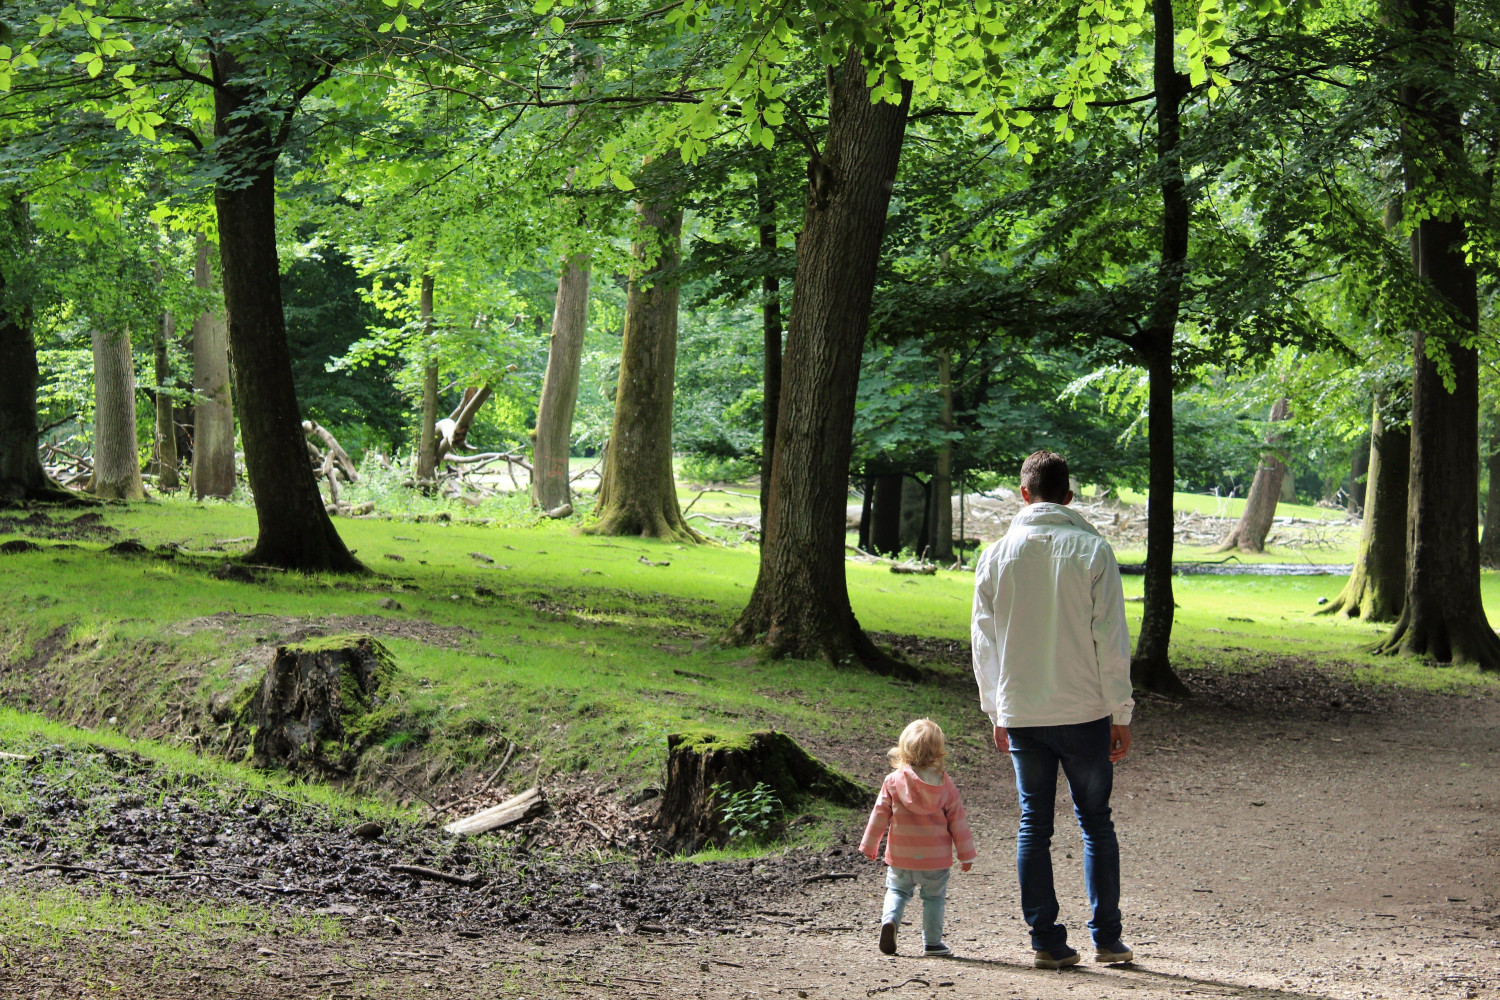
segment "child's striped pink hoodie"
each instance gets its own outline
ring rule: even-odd
[[[889,829],[884,860],[891,867],[916,870],[933,870],[951,867],[955,850],[960,863],[970,863],[977,857],[963,805],[958,790],[946,773],[941,774],[941,783],[925,781],[909,766],[904,766],[886,776],[860,845],[861,852],[874,858],[882,836]]]

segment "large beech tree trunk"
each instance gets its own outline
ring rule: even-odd
[[[898,105],[871,103],[859,47],[852,45],[833,86],[830,122],[824,153],[810,162],[808,198],[798,247],[797,280],[787,335],[775,447],[763,535],[761,564],[750,602],[730,632],[732,641],[761,644],[773,655],[806,658],[823,657],[836,664],[859,663],[877,671],[916,676],[916,670],[880,651],[859,626],[848,599],[844,555],[844,536],[856,390],[889,203],[906,128],[909,88]]]
[[[154,344],[154,373],[156,381],[154,435],[155,462],[154,469],[159,487],[165,490],[179,489],[177,443],[173,399],[167,388],[172,379],[169,358],[169,344],[176,331],[175,320],[172,313],[166,311],[161,315]]]
[[[676,494],[671,439],[678,320],[679,286],[676,276],[661,277],[679,264],[682,211],[652,196],[638,204],[642,234],[635,247],[636,257],[642,261],[629,283],[620,369],[612,428],[598,495],[597,520],[586,532],[603,535],[635,535],[689,542],[703,541],[701,536],[684,522]]]
[[[439,384],[439,370],[435,359],[429,357],[425,366],[417,454],[416,479],[419,484],[431,484],[435,479],[437,459],[437,419]],[[433,313],[434,309],[434,276],[425,272],[420,278],[419,307],[424,343],[428,351],[432,350]]]
[[[769,491],[775,446],[782,373],[782,340],[783,330],[779,278],[769,273],[762,278],[763,373],[762,440],[759,498],[761,519],[760,543],[764,544],[769,498]],[[757,176],[757,204],[759,216],[759,248],[765,256],[768,271],[777,248],[776,206],[769,166],[764,164]]]
[[[232,495],[235,487],[234,420],[232,402],[228,328],[221,316],[211,310],[199,314],[192,327],[193,383],[195,398],[193,413],[193,442],[190,484],[194,496],[200,499],[211,497],[226,498]],[[209,291],[214,284],[207,238],[199,234],[194,275],[195,286],[202,291]]]
[[[578,394],[582,353],[587,327],[591,271],[589,255],[580,253],[570,256],[564,261],[559,278],[546,371],[538,405],[533,452],[531,493],[533,504],[544,510],[553,510],[571,502],[569,459],[572,441],[571,432]]]
[[[92,491],[99,498],[137,500],[145,497],[136,433],[135,377],[129,336],[127,331],[106,332],[95,329],[91,333],[95,390],[95,416]]]
[[[31,319],[29,288],[19,266],[30,258],[30,233],[29,210],[21,199],[0,193],[0,502],[35,500],[68,500],[74,497],[44,473],[38,454],[37,392],[39,372]]]
[[[1374,648],[1379,652],[1410,655],[1440,662],[1471,662],[1486,670],[1500,670],[1500,639],[1488,624],[1481,599],[1478,530],[1478,352],[1447,331],[1429,330],[1420,322],[1415,326],[1406,584],[1403,610],[1392,633]],[[1438,85],[1424,82],[1454,77],[1454,0],[1407,0],[1402,6],[1406,27],[1422,39],[1413,43],[1412,61],[1427,64],[1421,83],[1404,86],[1401,97],[1403,164],[1408,188],[1432,196],[1457,182],[1464,153],[1461,114]],[[1465,259],[1466,230],[1462,219],[1450,216],[1422,219],[1415,232],[1414,255],[1417,270],[1450,309],[1461,337],[1472,338],[1478,329],[1478,292],[1475,272]],[[1452,378],[1452,392],[1445,386],[1442,368],[1428,353],[1444,356]]]
[[[945,349],[938,353],[938,379],[941,402],[940,425],[944,438],[937,451],[934,473],[929,485],[928,557],[936,562],[948,563],[954,560],[952,510],[952,472],[953,444],[950,436],[954,429],[954,417],[951,372],[951,354]]]
[[[1175,476],[1174,431],[1174,339],[1180,308],[1191,221],[1180,151],[1181,133],[1180,106],[1188,80],[1175,69],[1175,27],[1171,0],[1154,0],[1154,80],[1157,108],[1157,155],[1162,167],[1162,252],[1155,296],[1147,326],[1137,341],[1137,351],[1147,371],[1149,383],[1147,552],[1142,623],[1131,665],[1132,682],[1140,689],[1182,695],[1187,689],[1170,665],[1169,648],[1175,608],[1172,581]]]
[[[1217,551],[1225,551],[1236,548],[1246,552],[1262,552],[1282,494],[1282,485],[1288,469],[1277,451],[1281,438],[1274,425],[1287,419],[1289,410],[1287,398],[1281,398],[1273,405],[1269,418],[1270,424],[1265,437],[1266,450],[1261,457],[1241,517]]]
[[[215,76],[215,128],[219,160],[232,168],[215,192],[229,338],[234,360],[234,391],[241,404],[240,423],[245,449],[247,478],[255,500],[259,534],[249,558],[253,562],[303,571],[365,572],[363,565],[350,553],[332,524],[313,476],[302,428],[285,328],[276,241],[274,168],[277,155],[271,125],[256,111],[252,97],[241,90],[243,72],[231,53],[221,49],[213,53]]]
[[[1408,426],[1392,427],[1384,422],[1379,398],[1373,405],[1370,446],[1363,506],[1364,513],[1358,550],[1349,581],[1335,600],[1318,614],[1338,614],[1371,622],[1396,621],[1403,605],[1407,551],[1407,510],[1411,437]]]

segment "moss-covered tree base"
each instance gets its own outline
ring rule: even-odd
[[[337,635],[279,647],[265,677],[244,704],[240,716],[253,727],[253,761],[258,766],[283,765],[293,769],[307,767],[336,775],[353,771],[362,750],[385,729],[393,713],[392,700],[397,670],[392,656],[382,644],[368,635]]]
[[[789,735],[774,731],[724,735],[708,731],[694,731],[668,735],[667,785],[654,824],[668,843],[681,850],[694,851],[707,844],[721,845],[729,840],[722,807],[735,792],[747,792],[764,782],[787,810],[816,798],[851,807],[867,806],[873,794],[808,754]]]
[[[1342,591],[1328,606],[1317,611],[1317,615],[1339,615],[1372,623],[1397,621],[1401,614],[1404,598],[1402,580],[1398,579],[1383,585],[1380,580],[1364,571],[1363,565],[1357,563],[1354,571]]]

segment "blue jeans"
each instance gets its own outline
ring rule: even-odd
[[[1066,775],[1084,843],[1084,870],[1092,917],[1088,924],[1095,945],[1109,946],[1121,938],[1119,849],[1109,806],[1114,766],[1110,760],[1111,722],[1109,717],[1083,724],[1008,729],[1011,759],[1016,773],[1021,813],[1017,844],[1017,863],[1024,917],[1031,930],[1032,949],[1053,951],[1066,945],[1067,929],[1057,922],[1059,908],[1055,892],[1050,847],[1053,831],[1058,764]]]
[[[923,928],[924,946],[938,945],[941,941],[946,901],[946,892],[950,869],[918,870],[888,867],[882,923],[899,923],[906,906],[916,890],[920,889],[923,908]]]

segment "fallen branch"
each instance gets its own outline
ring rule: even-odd
[[[323,441],[329,453],[336,461],[346,480],[351,483],[359,480],[356,468],[349,456],[332,434],[320,425],[312,421],[303,421],[302,426],[304,434],[316,436]]]
[[[428,880],[439,881],[467,888],[483,884],[483,878],[477,875],[467,876],[461,876],[417,865],[396,864],[388,867],[391,872],[411,875]]]
[[[515,824],[530,818],[546,807],[546,800],[540,787],[534,787],[499,804],[444,826],[445,832],[457,835],[473,835]]]
[[[874,988],[867,990],[867,996],[872,996],[877,994],[895,990],[911,984],[918,984],[924,987],[930,987],[930,982],[924,979],[913,977],[901,983],[882,987]]]
[[[850,872],[831,872],[829,873],[823,873],[803,878],[803,884],[810,884],[822,881],[849,880],[855,879],[858,877],[856,873]]]

